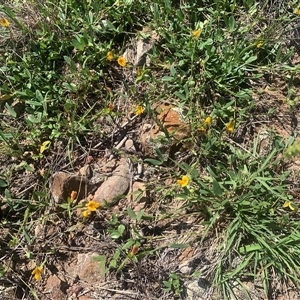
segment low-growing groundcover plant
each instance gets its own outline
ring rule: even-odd
[[[132,264],[140,278],[135,287],[139,293],[162,299],[184,298],[186,294],[185,276],[176,269],[165,264],[154,279],[149,274],[147,283],[147,276],[137,267],[151,265],[168,248],[180,250],[189,246],[200,248],[209,243],[216,258],[208,272],[201,274],[201,266],[195,266],[194,276],[206,277],[212,287],[215,299],[234,299],[241,296],[235,287],[240,286],[245,298],[253,297],[244,282],[262,284],[265,298],[276,299],[277,294],[284,292],[284,283],[299,289],[299,253],[298,198],[290,190],[296,177],[287,170],[288,160],[298,155],[297,144],[293,145],[294,137],[279,137],[273,125],[281,110],[296,113],[299,97],[297,82],[299,66],[292,63],[297,50],[295,29],[299,23],[299,3],[292,1],[275,7],[267,1],[174,1],[168,0],[142,1],[138,0],[96,1],[37,1],[31,0],[0,4],[1,55],[0,60],[0,122],[1,172],[0,177],[1,199],[1,256],[3,261],[0,274],[4,279],[13,277],[12,272],[20,279],[23,293],[38,299],[43,297],[33,279],[42,282],[47,275],[47,268],[61,244],[51,245],[36,242],[35,225],[65,222],[66,233],[80,234],[78,224],[88,225],[96,222],[110,239],[113,250],[96,258],[108,277],[125,273]],[[91,153],[95,156],[113,146],[114,131],[133,114],[137,117],[133,126],[136,136],[142,122],[156,121],[166,135],[156,143],[155,157],[151,158],[135,153],[128,156],[133,162],[142,161],[146,167],[154,167],[159,176],[153,176],[147,183],[151,189],[151,200],[144,209],[137,212],[128,207],[127,212],[120,217],[91,200],[81,206],[76,203],[77,194],[73,192],[58,210],[53,209],[49,195],[49,179],[55,171],[66,170],[71,172],[80,167],[80,161],[73,158]],[[180,222],[182,215],[191,211],[198,216],[198,221],[204,228],[201,235],[184,243],[175,243],[164,229],[154,230],[151,224],[169,219],[171,223]],[[154,105],[165,102],[172,104],[182,115],[188,132],[182,140],[166,130],[155,116]],[[147,65],[135,66],[123,55],[128,46],[136,39],[154,40]],[[284,78],[283,103],[271,104],[261,97],[266,91],[270,93],[268,77]],[[268,124],[270,146],[264,153],[259,150],[262,143],[257,134],[263,124]],[[31,270],[14,269],[14,264],[21,261]],[[182,208],[174,213],[173,204],[182,201]],[[173,183],[164,185],[163,178],[171,178]],[[158,288],[154,289],[154,280],[158,281]],[[173,147],[174,151],[166,151],[166,147]],[[170,243],[161,245],[166,238]]]

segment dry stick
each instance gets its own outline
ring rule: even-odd
[[[140,294],[131,292],[127,291],[124,291],[113,289],[102,287],[96,287],[98,288],[112,292],[119,293],[117,294],[122,294],[132,296],[134,297],[139,295]]]
[[[114,149],[120,149],[126,141],[128,138],[126,135],[117,145],[117,146],[114,147]],[[111,161],[109,160],[113,159],[114,155],[115,154],[111,154],[108,160]]]

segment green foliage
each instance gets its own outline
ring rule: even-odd
[[[179,297],[183,291],[182,284],[179,277],[176,273],[170,273],[168,281],[163,281],[165,288],[164,287],[165,292],[173,292],[176,297]]]
[[[145,116],[153,118],[162,128],[153,111],[153,104],[164,102],[172,103],[181,111],[191,130],[191,135],[187,137],[193,164],[188,160],[176,164],[192,178],[179,194],[173,187],[161,187],[169,197],[187,200],[187,205],[202,216],[205,229],[201,243],[217,228],[222,236],[218,250],[220,257],[213,274],[213,281],[223,298],[227,299],[235,294],[231,285],[233,279],[242,286],[241,277],[261,278],[267,295],[269,291],[269,281],[272,274],[292,281],[299,288],[299,243],[300,235],[298,221],[295,215],[297,207],[288,191],[287,183],[289,176],[278,158],[283,152],[286,158],[296,157],[300,153],[299,145],[290,141],[286,144],[278,136],[274,140],[270,152],[263,156],[259,152],[257,139],[242,147],[234,138],[237,128],[252,119],[254,109],[253,84],[270,74],[280,74],[287,82],[286,100],[291,111],[296,111],[299,100],[296,84],[300,66],[291,66],[290,59],[294,50],[285,43],[287,32],[293,29],[298,16],[294,13],[298,3],[293,1],[277,8],[268,8],[268,3],[249,0],[201,0],[194,1],[148,0],[56,1],[30,1],[30,9],[36,16],[35,20],[26,17],[26,8],[19,0],[10,6],[1,4],[0,10],[12,25],[8,27],[1,27],[0,84],[0,145],[1,153],[18,161],[0,175],[0,188],[3,192],[3,204],[8,205],[9,211],[17,213],[11,225],[16,229],[8,243],[9,247],[16,247],[21,235],[30,250],[36,239],[29,234],[36,216],[48,213],[49,199],[47,186],[49,174],[44,177],[44,183],[37,186],[27,199],[15,199],[11,192],[15,172],[35,172],[34,163],[40,168],[54,159],[48,154],[59,150],[54,146],[61,140],[66,141],[69,151],[74,140],[79,144],[90,137],[107,133],[103,128],[105,124],[128,118],[128,111],[137,103],[145,106]],[[135,255],[130,250],[148,241],[140,232],[140,223],[154,219],[146,215],[147,208],[137,213],[127,207],[126,217],[131,220],[130,226],[114,213],[105,230],[116,245],[115,253],[95,258],[106,272],[112,271],[121,272],[128,263],[137,262],[156,250],[141,250]],[[115,57],[122,55],[130,42],[140,37],[155,41],[148,64],[138,68],[129,64],[122,70],[115,60],[107,60],[107,51],[112,51]],[[172,134],[165,130],[165,136],[154,139],[155,157],[145,158],[143,162],[153,164],[159,171],[168,169],[173,154],[162,150],[173,146]],[[168,280],[163,282],[166,292],[171,292],[178,298],[182,292],[182,283],[178,274],[171,272]],[[70,222],[74,219],[72,200],[68,200],[59,206],[66,211]],[[175,249],[186,248],[189,244],[172,242],[168,246]],[[23,154],[28,147],[34,153],[27,159]],[[118,112],[108,108],[113,102],[118,103]],[[29,259],[33,255],[25,246],[24,252]],[[165,215],[165,211],[157,211],[157,219]],[[234,126],[229,131],[227,125],[230,121]],[[268,107],[270,116],[276,110]],[[0,276],[7,271],[0,267]],[[168,172],[175,173],[172,167]],[[208,116],[212,121],[206,122]]]
[[[207,175],[204,179],[191,169],[187,171],[192,175],[194,184],[179,197],[190,200],[190,205],[198,207],[205,217],[206,230],[202,237],[203,241],[214,227],[220,230],[223,225],[224,238],[220,245],[221,252],[214,277],[214,283],[227,298],[232,292],[229,282],[247,276],[254,278],[260,277],[261,269],[265,272],[262,280],[267,291],[269,277],[272,272],[287,277],[299,286],[299,274],[295,271],[291,272],[292,269],[298,270],[300,266],[299,254],[300,250],[299,244],[300,236],[298,221],[293,219],[293,211],[285,211],[282,207],[284,203],[292,201],[292,196],[287,193],[288,186],[285,184],[290,172],[277,173],[280,167],[280,161],[276,160],[278,153],[282,153],[286,146],[280,138],[274,139],[274,148],[266,157],[259,157],[257,151],[257,145],[255,141],[253,152],[245,153],[231,146],[227,156],[227,163],[223,161],[207,167]],[[232,267],[235,261],[239,261],[237,267]]]

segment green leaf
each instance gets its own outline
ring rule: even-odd
[[[127,211],[129,216],[132,220],[136,220],[137,217],[135,213],[131,208],[127,207]]]
[[[17,114],[13,108],[7,103],[5,103],[5,106],[10,114],[15,118],[17,115]]]
[[[131,239],[125,243],[122,247],[123,251],[124,250],[131,248],[136,242],[135,240]]]
[[[184,249],[189,247],[191,245],[187,244],[178,244],[174,243],[170,245],[170,248],[179,249]]]
[[[122,236],[125,230],[125,226],[121,224],[121,225],[118,226],[118,231],[120,235],[121,236]]]
[[[222,195],[222,189],[219,183],[214,179],[213,180],[213,191],[215,195],[220,196]]]
[[[145,211],[145,209],[143,209],[140,211],[139,212],[136,217],[136,220],[139,221],[141,220]]]
[[[41,104],[44,100],[44,98],[39,90],[36,90],[36,98]]]
[[[5,180],[0,179],[0,187],[5,187],[9,185],[4,181]]]
[[[112,239],[117,239],[121,236],[119,232],[115,230],[111,229],[108,229],[108,233],[109,232]]]
[[[164,163],[155,159],[150,158],[146,158],[145,160],[144,158],[144,162],[147,162],[153,165],[155,165],[159,166],[163,164]]]
[[[116,268],[117,264],[117,260],[113,259],[112,259],[109,264],[109,268]]]

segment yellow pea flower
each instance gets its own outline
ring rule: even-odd
[[[177,180],[177,184],[178,184],[182,187],[186,187],[188,185],[189,181],[189,180],[188,176],[184,175],[183,177],[182,175],[182,178]]]
[[[137,115],[141,115],[144,111],[144,110],[143,106],[139,105],[137,105],[135,110]]]
[[[89,210],[85,210],[82,212],[82,216],[85,218],[88,218],[90,214],[90,211]]]
[[[34,270],[32,271],[32,275],[34,275],[35,280],[39,281],[41,279],[41,275],[43,271],[43,267],[41,266],[36,266]]]
[[[125,67],[126,65],[126,59],[123,57],[119,57],[117,61],[118,61],[118,63],[121,67]]]
[[[5,18],[0,18],[0,24],[1,26],[6,27],[10,26],[10,22]]]
[[[88,202],[86,206],[87,206],[88,211],[96,211],[100,206],[100,204],[94,200],[92,200]]]
[[[107,54],[107,60],[112,61],[114,58],[113,52],[111,51],[110,50]]]
[[[235,125],[235,121],[234,120],[230,120],[226,125],[226,130],[228,133],[232,133],[234,130]]]
[[[292,201],[286,200],[282,207],[284,208],[288,208],[287,207],[291,210],[294,211],[295,210],[295,206],[294,208],[291,202]]]
[[[261,48],[263,44],[263,41],[259,40],[258,42],[257,40],[256,46],[257,48]]]
[[[198,38],[199,37],[201,33],[201,29],[197,29],[199,30],[194,30],[192,33],[192,34],[194,38]]]
[[[212,121],[212,119],[209,115],[205,120],[204,122],[206,125],[210,125]]]

